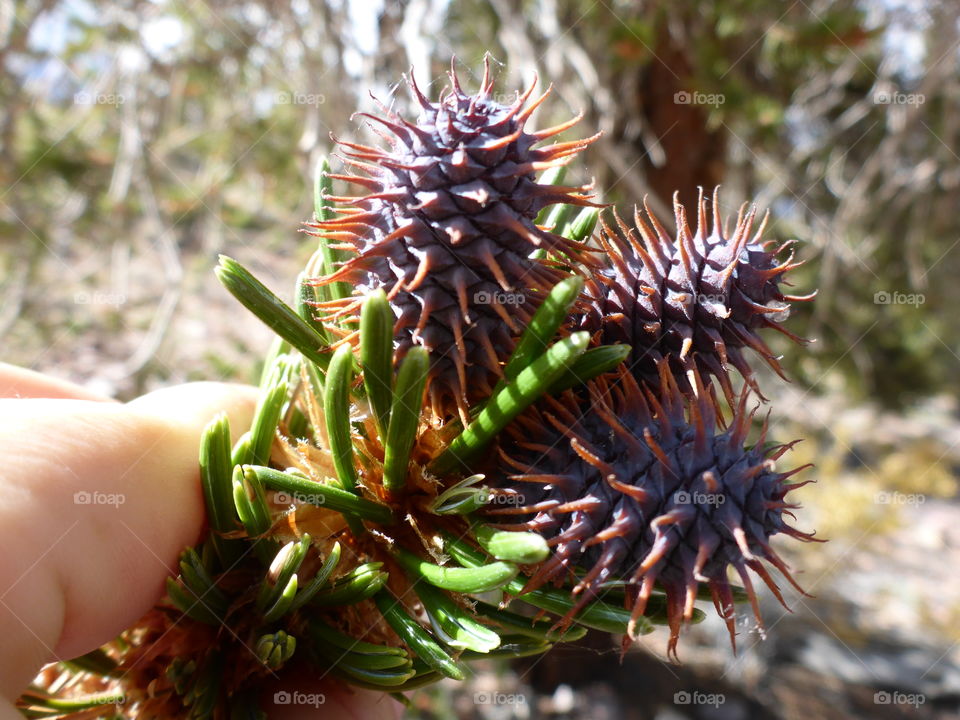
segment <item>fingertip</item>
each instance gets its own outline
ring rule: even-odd
[[[0,398],[31,399],[35,398],[52,399],[70,399],[103,402],[113,402],[112,398],[108,397],[66,380],[7,363],[0,362]]]
[[[219,412],[225,412],[230,419],[231,433],[235,437],[249,428],[258,397],[258,389],[253,386],[235,383],[209,382],[193,382],[161,389],[144,395],[128,403],[127,407],[139,414],[162,417],[165,422],[179,426],[188,432],[194,433],[199,447],[199,433]]]

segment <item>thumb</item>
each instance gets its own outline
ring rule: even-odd
[[[153,392],[126,405],[70,399],[0,399],[0,544],[5,550],[0,561],[0,693],[15,698],[45,662],[73,657],[94,649],[134,623],[156,602],[181,550],[197,540],[203,524],[203,500],[199,481],[198,452],[202,429],[218,411],[227,411],[235,434],[248,427],[257,395],[253,387],[199,382]]]

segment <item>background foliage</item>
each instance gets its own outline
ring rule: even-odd
[[[583,168],[623,210],[647,194],[666,217],[674,189],[689,203],[699,185],[723,184],[730,209],[751,196],[773,210],[777,235],[802,239],[801,256],[812,260],[799,285],[820,287],[820,300],[795,327],[818,342],[799,371],[811,385],[840,372],[845,391],[896,406],[943,387],[952,379],[960,338],[957,269],[958,132],[957,5],[886,2],[880,7],[842,1],[783,4],[746,0],[716,2],[540,2],[410,0],[402,3],[146,2],[41,1],[4,3],[0,23],[0,233],[5,271],[0,325],[9,359],[30,364],[64,358],[49,345],[70,325],[69,345],[102,323],[132,325],[130,343],[104,348],[114,363],[70,365],[74,375],[107,378],[123,393],[140,389],[152,374],[184,373],[169,345],[185,315],[183,299],[195,270],[204,283],[215,251],[239,245],[267,248],[275,255],[303,257],[296,224],[308,216],[310,168],[330,146],[330,130],[349,137],[362,132],[350,113],[372,105],[367,91],[402,106],[394,81],[410,67],[437,93],[451,54],[470,77],[486,51],[503,64],[500,86],[505,93],[531,81],[534,70],[556,89],[540,120],[583,109],[581,131],[604,130]],[[923,305],[874,303],[875,293],[923,294]],[[77,282],[89,284],[89,303],[75,297]]]

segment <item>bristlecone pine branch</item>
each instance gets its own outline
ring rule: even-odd
[[[445,677],[463,679],[476,659],[540,654],[591,629],[623,635],[623,646],[660,624],[669,627],[668,653],[675,656],[682,625],[705,617],[695,602],[711,598],[735,640],[735,604],[749,601],[759,623],[759,604],[751,572],[784,601],[767,564],[797,585],[771,541],[775,535],[814,539],[789,524],[793,473],[774,466],[791,444],[766,446],[766,430],[751,444],[749,347],[778,371],[776,358],[758,334],[766,327],[781,330],[793,297],[780,291],[791,264],[753,233],[755,210],[743,210],[729,233],[712,198],[713,225],[706,223],[708,202],[700,198],[696,233],[678,205],[674,240],[652,215],[630,227],[613,213],[592,236],[599,214],[585,186],[561,186],[562,169],[591,139],[543,142],[572,128],[575,120],[534,133],[525,126],[546,95],[530,103],[532,88],[508,105],[496,101],[488,65],[476,93],[470,95],[451,72],[449,87],[433,102],[408,80],[420,116],[413,122],[390,110],[369,118],[387,129],[384,148],[341,142],[359,175],[319,172],[313,228],[321,245],[296,283],[296,301],[291,308],[233,259],[222,257],[216,276],[233,295],[277,334],[261,379],[261,398],[251,427],[234,441],[225,416],[213,419],[202,439],[200,465],[210,531],[197,547],[185,549],[162,602],[122,636],[93,653],[45,669],[18,704],[29,717],[258,718],[284,698],[263,693],[277,678],[331,675],[348,684],[399,694]],[[359,185],[364,195],[332,195],[333,181]],[[727,365],[747,381],[737,394]]]
[[[579,244],[533,223],[541,209],[556,203],[589,205],[588,187],[565,187],[537,182],[537,172],[567,163],[595,138],[537,145],[573,126],[579,118],[534,133],[526,129],[530,117],[551,91],[530,102],[534,86],[508,105],[496,101],[488,62],[477,94],[466,94],[452,70],[449,89],[435,103],[424,97],[412,76],[406,81],[421,112],[415,124],[384,107],[384,116],[362,115],[386,129],[386,149],[341,141],[348,163],[364,174],[332,176],[370,191],[359,197],[335,197],[341,217],[313,224],[325,237],[338,239],[354,257],[320,283],[348,280],[357,290],[354,296],[329,302],[334,318],[355,313],[369,290],[384,288],[397,316],[395,327],[399,359],[413,346],[426,347],[432,358],[428,392],[433,410],[442,415],[454,407],[466,421],[470,405],[489,396],[518,337],[547,290],[566,275],[556,264],[556,255],[571,259],[582,253]],[[538,248],[555,254],[553,260],[532,255]]]

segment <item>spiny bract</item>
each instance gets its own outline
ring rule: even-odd
[[[746,409],[747,391],[742,392],[729,429],[718,433],[715,405],[694,370],[700,400],[687,404],[664,360],[660,362],[660,395],[641,387],[627,371],[591,382],[587,391],[549,398],[513,424],[501,448],[503,486],[517,498],[515,506],[488,511],[492,516],[534,515],[520,526],[551,538],[554,554],[529,580],[525,592],[550,581],[564,582],[580,568],[588,569],[572,592],[581,594],[581,605],[598,596],[605,583],[625,581],[629,590],[625,599],[635,621],[645,612],[657,582],[665,592],[671,636],[669,649],[675,653],[681,621],[691,619],[700,582],[705,582],[734,642],[734,597],[726,575],[729,566],[737,570],[760,622],[757,600],[747,570],[755,571],[782,602],[781,592],[760,561],[768,560],[796,587],[787,567],[768,541],[779,532],[808,541],[813,537],[786,524],[784,516],[792,506],[783,499],[794,486],[785,481],[797,471],[778,473],[773,463],[793,444],[764,448],[764,436],[752,448],[744,445],[753,414]]]
[[[465,420],[470,404],[489,395],[520,332],[548,290],[568,273],[549,260],[530,257],[537,248],[568,257],[582,249],[575,243],[535,225],[538,211],[553,203],[591,204],[584,194],[588,187],[565,187],[538,183],[536,172],[566,163],[593,139],[570,141],[535,149],[536,144],[571,127],[579,118],[533,133],[524,129],[529,117],[550,91],[527,106],[533,87],[510,104],[502,104],[492,95],[493,85],[487,66],[477,94],[465,94],[454,71],[450,73],[451,88],[434,103],[426,99],[411,76],[407,83],[422,111],[415,124],[384,107],[385,117],[365,116],[389,129],[387,150],[345,142],[347,162],[362,169],[368,176],[334,175],[370,190],[364,197],[334,197],[344,217],[314,224],[325,237],[346,241],[344,247],[357,254],[337,272],[318,280],[319,285],[346,279],[355,285],[357,296],[329,304],[341,316],[354,312],[367,292],[384,287],[395,311],[398,360],[415,344],[431,351],[430,400],[441,416],[456,408]]]
[[[583,321],[583,328],[598,334],[600,343],[630,343],[633,352],[626,362],[637,379],[656,387],[659,382],[658,363],[668,356],[680,389],[689,395],[693,389],[690,377],[694,356],[699,370],[718,379],[729,402],[735,401],[727,365],[732,365],[762,398],[742,349],[752,348],[783,378],[783,373],[777,358],[757,333],[762,328],[774,328],[796,341],[804,342],[780,325],[790,312],[789,301],[808,300],[814,296],[785,295],[780,289],[784,273],[799,265],[790,258],[780,263],[777,258],[792,242],[773,249],[762,238],[767,216],[751,238],[757,209],[741,207],[733,232],[729,234],[720,214],[717,190],[713,196],[713,224],[708,226],[706,202],[701,191],[698,203],[696,232],[691,232],[685,208],[674,199],[677,236],[675,242],[645,204],[649,225],[636,210],[633,229],[615,214],[615,226],[603,221],[600,242],[611,262],[608,268],[593,277],[587,292],[595,299]]]

